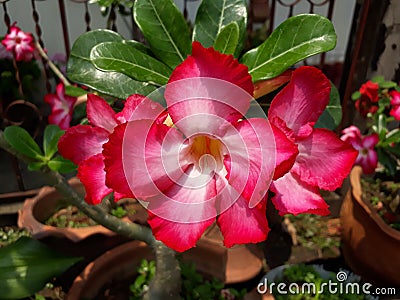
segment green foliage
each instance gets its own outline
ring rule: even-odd
[[[155,0],[136,0],[134,6],[134,18],[150,46],[153,53],[162,61],[171,68],[175,68],[179,64],[191,53],[191,44],[189,28],[183,16],[172,0],[165,0],[161,1]]]
[[[75,42],[71,50],[70,57],[68,61],[67,70],[68,77],[73,81],[87,86],[105,94],[113,96],[118,98],[125,99],[130,95],[136,93],[143,94],[147,94],[155,90],[156,87],[146,82],[139,82],[121,73],[115,72],[105,72],[97,69],[90,60],[90,54],[93,47],[104,42],[122,42],[123,38],[118,34],[112,31],[106,30],[95,30],[82,34]]]
[[[326,250],[330,250],[335,247],[339,247],[340,243],[340,236],[331,236],[327,234],[328,230],[326,220],[322,217],[317,215],[307,214],[301,214],[296,216],[288,215],[290,220],[296,229],[296,235],[300,244],[305,247],[311,249],[315,249],[320,252]]]
[[[180,266],[181,270],[182,287],[181,294],[181,299],[188,300],[205,300],[214,299],[218,300],[231,299],[242,299],[246,293],[245,288],[240,291],[232,288],[228,289],[224,289],[224,284],[216,279],[206,280],[202,275],[197,272],[194,264],[184,263],[181,262]],[[155,273],[155,262],[153,261],[142,260],[140,265],[138,268],[138,275],[133,284],[130,285],[130,290],[133,294],[130,298],[130,300],[137,300],[142,299],[143,294],[148,290],[149,284]]]
[[[18,241],[0,249],[0,287],[2,299],[18,299],[29,296],[42,289],[49,280],[60,275],[79,260],[81,258],[67,257],[55,252],[43,244],[33,239],[26,237],[21,237]]]
[[[350,289],[349,293],[331,293],[328,287],[330,283],[334,283],[337,288],[341,282],[337,280],[333,272],[329,278],[324,278],[318,270],[312,265],[298,264],[289,266],[283,270],[283,274],[274,281],[275,287],[284,282],[287,289],[291,285],[290,291],[294,291],[297,289],[293,286],[298,286],[298,290],[302,292],[302,284],[311,284],[315,285],[316,295],[312,289],[305,288],[303,293],[291,294],[286,290],[287,294],[278,293],[276,288],[273,290],[275,299],[280,300],[284,300],[288,299],[295,300],[310,300],[314,299],[327,300],[359,300],[368,299],[366,295],[362,294],[352,293]],[[354,281],[359,283],[359,279]]]
[[[172,70],[156,59],[127,44],[120,42],[104,42],[93,47],[91,51],[90,58],[91,61],[97,69],[108,72],[111,71],[119,72],[139,81],[145,81],[160,85],[164,85],[167,83]]]
[[[20,237],[25,236],[30,236],[29,231],[28,233],[25,229],[13,228],[15,227],[3,226],[5,227],[0,227],[0,248],[12,243],[16,242]]]
[[[126,216],[128,213],[123,207],[119,206],[116,206],[118,207],[112,209],[111,212],[112,215],[118,218],[122,218]]]
[[[44,133],[43,147],[45,156],[47,159],[51,159],[57,151],[58,150],[57,146],[59,138],[64,134],[64,131],[60,129],[57,125],[49,125],[45,128]]]
[[[333,83],[331,83],[330,101],[322,115],[320,117],[315,125],[316,128],[326,128],[332,130],[333,130],[340,124],[342,117],[342,109],[340,101],[340,97],[339,93],[337,89]]]
[[[231,42],[230,47],[236,46],[232,53],[240,54],[246,36],[247,16],[246,1],[242,0],[227,0],[223,1],[207,0],[203,0],[200,5],[197,13],[193,33],[193,40],[198,41],[205,47],[216,46],[216,43],[222,31],[232,31],[232,23],[237,24],[238,36],[235,46]],[[229,25],[231,28],[227,29],[225,28]]]
[[[38,145],[24,128],[16,126],[8,126],[4,131],[4,137],[8,144],[18,152],[34,160],[28,164],[28,169],[32,171],[40,169],[47,166],[54,171],[58,171],[62,173],[68,173],[73,171],[77,168],[71,161],[67,160],[60,156],[53,157],[57,151],[58,140],[63,134],[65,132],[55,125],[48,125],[45,129],[43,143],[44,154]]]
[[[8,144],[14,148],[15,150],[28,157],[37,160],[43,160],[43,154],[41,150],[37,144],[25,129],[17,126],[8,126],[4,131],[4,137]]]
[[[317,15],[304,14],[295,16],[288,19],[276,28],[266,41],[256,48],[249,51],[242,57],[241,62],[247,66],[254,82],[275,77],[296,63],[310,56],[331,50],[336,46],[336,36],[333,25],[329,20],[324,17]]]
[[[229,54],[234,54],[238,42],[239,36],[239,28],[237,24],[233,22],[228,25],[227,25],[221,30],[216,38],[214,45],[215,50],[219,51],[220,53]]]
[[[156,269],[155,262],[156,261],[150,261],[143,259],[138,269],[138,275],[135,280],[133,284],[130,285],[130,291],[132,292],[133,296],[130,297],[130,300],[138,300],[142,299],[143,294],[148,290],[150,281],[151,281],[155,274]]]

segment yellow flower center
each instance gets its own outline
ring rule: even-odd
[[[201,169],[199,170],[206,170],[204,169],[215,171],[220,170],[223,166],[223,154],[225,146],[220,140],[204,135],[200,135],[192,138],[191,140],[189,153],[191,157],[194,161],[195,165]]]

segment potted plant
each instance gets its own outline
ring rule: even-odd
[[[351,188],[348,192],[344,200],[341,212],[342,236],[343,253],[349,266],[357,273],[368,279],[377,283],[400,285],[400,280],[398,273],[400,266],[400,257],[398,253],[400,242],[399,224],[400,219],[399,192],[399,181],[400,133],[398,120],[400,120],[400,90],[397,84],[390,81],[386,81],[381,77],[377,77],[363,84],[359,91],[353,94],[356,108],[367,120],[365,134],[362,136],[358,127],[352,126],[343,130],[342,139],[348,141],[360,152],[356,162],[359,166],[354,167],[350,175]]]
[[[260,46],[241,55],[245,39],[247,18],[246,1],[203,0],[199,8],[192,33],[182,15],[172,0],[138,0],[133,4],[134,18],[147,41],[147,45],[125,39],[116,33],[106,30],[90,31],[80,36],[73,44],[67,70],[69,79],[97,91],[87,95],[87,123],[68,128],[59,140],[45,138],[45,145],[58,145],[58,151],[63,158],[48,153],[47,146],[42,150],[25,131],[18,127],[9,127],[0,133],[0,146],[29,163],[31,167],[47,176],[51,184],[74,205],[97,222],[113,231],[144,242],[152,249],[156,262],[156,271],[144,299],[178,299],[181,276],[176,254],[200,246],[200,238],[211,227],[217,225],[223,237],[223,247],[232,248],[264,241],[269,231],[266,215],[266,203],[271,200],[281,214],[313,213],[323,215],[329,214],[328,206],[320,195],[320,189],[336,190],[349,173],[357,154],[351,146],[340,140],[332,130],[340,116],[337,92],[327,77],[318,68],[305,66],[278,76],[303,58],[332,49],[337,41],[332,23],[322,16],[311,14],[294,16],[283,23]],[[99,205],[109,194],[117,201],[127,197],[138,199],[147,210],[149,227],[119,219],[103,211]],[[85,187],[85,196],[79,195],[59,172],[68,161],[77,165],[77,176]],[[272,101],[266,114],[255,100],[282,87]],[[333,159],[334,163],[322,163],[327,157]],[[268,198],[269,189],[275,196]],[[209,8],[218,6],[211,14]]]

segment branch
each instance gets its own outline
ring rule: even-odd
[[[68,86],[72,84],[68,81],[68,80],[62,73],[58,68],[49,58],[44,50],[38,41],[35,41],[35,46],[38,51],[40,55],[48,65],[57,77],[62,81],[65,86]]]
[[[100,207],[87,204],[81,196],[70,186],[65,178],[59,173],[53,171],[46,167],[40,171],[46,177],[50,184],[56,188],[71,204],[77,207],[93,220],[116,233],[123,235],[132,239],[143,241],[149,245],[154,250],[156,261],[156,273],[150,285],[149,291],[144,298],[150,300],[179,299],[180,283],[180,271],[179,264],[175,256],[175,252],[166,246],[161,242],[155,239],[150,228],[139,224],[126,222],[103,211]],[[2,148],[19,159],[27,163],[34,161],[34,160],[21,154],[11,147],[4,138],[3,132],[0,129],[0,148]]]

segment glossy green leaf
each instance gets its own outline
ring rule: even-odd
[[[239,37],[239,26],[235,23],[230,23],[230,24],[224,27],[219,33],[215,41],[214,45],[214,49],[222,53],[227,54],[234,54],[238,43]]]
[[[124,40],[123,43],[132,47],[150,56],[154,57],[154,54],[148,46],[144,44],[134,40]]]
[[[97,69],[104,71],[115,71],[126,75],[139,81],[146,81],[161,85],[166,85],[172,70],[164,64],[156,59],[126,44],[119,42],[106,42],[97,45],[91,49],[90,59]]]
[[[4,129],[4,137],[8,144],[20,153],[28,157],[39,160],[43,160],[43,155],[41,149],[29,134],[26,130],[18,126],[10,126]]]
[[[106,72],[98,70],[90,61],[90,53],[93,47],[103,42],[122,41],[122,37],[113,31],[105,30],[95,30],[83,34],[76,40],[71,50],[70,57],[68,61],[67,70],[68,77],[73,81],[87,86],[102,93],[123,99],[127,98],[131,94],[137,93],[145,95],[155,90],[157,87],[145,82],[138,82],[121,73],[115,72]]]
[[[70,86],[65,86],[65,93],[70,96],[77,97],[82,96],[88,93],[88,91],[81,88],[75,86],[69,85]]]
[[[326,128],[330,130],[335,130],[340,123],[342,118],[342,109],[340,100],[340,96],[338,90],[332,82],[331,83],[330,101],[322,114],[315,125],[315,127],[320,128]]]
[[[336,44],[336,34],[332,23],[323,16],[311,14],[304,14],[289,18],[274,30],[265,42],[258,47],[249,51],[242,57],[241,62],[247,66],[254,82],[275,77],[294,64],[310,56],[320,53],[328,51],[334,48]]]
[[[42,289],[52,278],[60,275],[79,260],[81,258],[67,257],[56,252],[34,239],[26,237],[21,237],[18,241],[0,249],[0,283],[1,299],[18,299],[27,297]]]
[[[239,44],[235,52],[238,53],[240,52],[246,36],[247,17],[246,0],[203,0],[200,5],[197,13],[193,33],[193,40],[198,41],[205,47],[209,47],[213,46],[218,36],[224,27],[232,23],[236,23],[238,25],[239,33],[239,39],[238,37]]]
[[[43,147],[45,155],[47,159],[51,159],[57,151],[58,149],[58,141],[60,137],[64,134],[64,131],[60,129],[57,125],[47,125],[44,131]]]
[[[184,60],[191,51],[191,42],[189,28],[182,14],[172,0],[136,0],[134,6],[134,18],[150,46],[153,53],[163,62],[173,69]]]
[[[77,166],[72,162],[60,156],[57,156],[48,162],[48,166],[51,170],[56,171],[62,173],[69,173],[75,170],[76,170]]]

